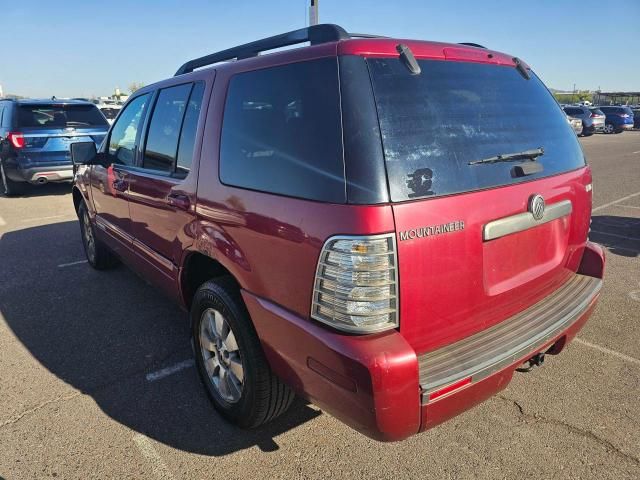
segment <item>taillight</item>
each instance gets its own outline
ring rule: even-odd
[[[325,242],[320,255],[316,272],[311,312],[312,318],[340,330],[358,333],[371,333],[398,327],[398,302],[397,263],[395,237],[393,234],[367,236],[340,236],[332,237]]]
[[[14,148],[20,149],[25,147],[25,139],[23,133],[11,132],[8,135],[8,139],[11,144]]]

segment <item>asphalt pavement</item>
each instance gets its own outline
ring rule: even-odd
[[[78,478],[157,479],[359,478],[620,479],[640,479],[640,131],[614,135],[598,135],[580,140],[594,174],[594,206],[591,238],[607,247],[606,280],[599,307],[579,336],[561,355],[548,358],[544,367],[515,377],[505,391],[474,409],[430,431],[396,444],[378,443],[359,434],[316,407],[298,401],[284,417],[256,431],[242,431],[224,422],[210,405],[193,367],[186,314],[125,267],[98,273],[86,265],[68,184],[43,186],[20,198],[0,198],[0,479]]]

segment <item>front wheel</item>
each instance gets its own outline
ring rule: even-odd
[[[294,399],[294,393],[274,375],[267,362],[260,343],[237,287],[230,276],[204,283],[196,292],[191,309],[192,330],[195,358],[200,377],[212,402],[219,413],[230,422],[244,428],[255,428],[277,417],[286,411]]]
[[[88,213],[86,205],[82,202],[79,207],[78,214],[80,224],[82,241],[86,257],[89,264],[94,268],[98,270],[102,270],[110,268],[117,264],[117,260],[113,253],[95,237],[95,230]]]

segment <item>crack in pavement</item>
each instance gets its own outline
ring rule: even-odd
[[[637,466],[640,466],[640,459],[623,451],[611,442],[595,434],[591,430],[586,430],[570,424],[564,421],[545,417],[537,414],[531,414],[526,412],[521,404],[517,400],[511,399],[502,395],[496,395],[497,398],[510,404],[516,407],[519,413],[519,421],[531,420],[534,422],[539,422],[551,425],[559,426],[564,428],[570,432],[592,440],[604,447],[608,452],[613,453],[629,461]]]
[[[72,399],[82,395],[82,392],[77,391],[70,394],[65,395],[61,395],[55,398],[43,402],[12,417],[0,424],[0,429],[1,429],[9,425],[14,424],[21,420],[22,418],[39,410],[51,404],[59,402],[65,402]]]

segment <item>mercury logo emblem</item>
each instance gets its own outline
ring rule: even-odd
[[[535,220],[540,220],[543,218],[545,211],[545,202],[543,197],[539,194],[535,194],[530,197],[529,202],[528,209],[531,214]]]

